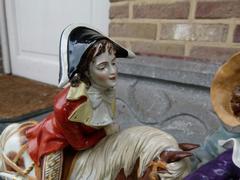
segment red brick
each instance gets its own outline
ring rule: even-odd
[[[117,18],[128,18],[129,16],[129,5],[127,4],[123,5],[113,6],[110,7],[110,19]]]
[[[213,18],[211,19],[224,18],[234,18],[240,17],[240,1],[238,0],[220,0],[222,1],[206,2],[198,2],[197,5],[196,14],[196,18],[202,19]]]
[[[237,43],[240,43],[240,25],[237,25],[235,28],[234,32],[234,36],[233,41]]]
[[[137,53],[146,54],[164,55],[179,56],[184,56],[184,45],[168,44],[156,42],[131,42],[131,46],[133,51]]]
[[[195,46],[191,49],[190,56],[192,57],[200,59],[205,59],[211,61],[213,63],[221,64],[222,63],[226,61],[235,53],[240,51],[240,48],[231,48],[213,47]]]
[[[133,10],[133,17],[136,18],[143,18],[162,19],[187,19],[189,15],[189,10],[190,6],[189,2],[175,2],[177,3],[161,4],[146,4],[134,5]]]
[[[127,41],[119,40],[113,40],[122,46],[126,48],[127,48]]]
[[[176,40],[193,41],[197,41],[216,42],[224,42],[226,41],[228,29],[228,25],[222,24],[186,24],[182,24],[169,23],[165,24],[162,24],[161,27],[160,39],[167,40]]]
[[[156,24],[144,23],[110,23],[109,29],[109,33],[111,37],[128,37],[137,38],[152,39],[156,39],[157,27],[157,25]]]

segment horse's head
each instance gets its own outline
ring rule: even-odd
[[[172,149],[168,149],[163,151],[159,156],[155,157],[155,159],[149,163],[149,167],[145,173],[144,177],[146,177],[152,180],[160,180],[158,179],[164,180],[173,179],[182,177],[182,178],[188,174],[190,169],[189,163],[187,159],[184,159],[184,158],[192,156],[192,153],[188,151],[190,151],[200,146],[195,144],[181,143],[183,144],[179,144],[179,148],[182,150]]]

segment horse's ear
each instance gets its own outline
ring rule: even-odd
[[[124,172],[124,170],[122,167],[121,169],[117,175],[118,176],[114,179],[117,180],[127,180],[126,176]]]
[[[138,157],[136,161],[133,169],[131,173],[127,178],[127,180],[133,180],[138,179],[138,176],[139,172],[137,171],[139,171],[140,157]]]
[[[178,147],[184,151],[190,151],[199,147],[201,146],[198,144],[184,143],[179,143],[178,145],[180,146]]]
[[[170,163],[174,162],[179,161],[187,157],[193,156],[192,155],[192,153],[191,152],[181,151],[163,151],[160,155],[161,160],[167,162],[165,163]]]

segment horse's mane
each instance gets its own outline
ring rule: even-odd
[[[21,125],[22,124],[20,124],[14,123],[6,127],[2,133],[1,135],[0,133],[0,159],[3,159],[3,157],[2,157],[5,144],[11,135],[17,132],[17,128],[18,130]],[[3,171],[5,169],[5,165],[4,165],[3,161],[0,161],[0,171]]]
[[[154,159],[157,155],[158,157],[163,150],[171,149],[174,150],[179,150],[178,144],[174,138],[170,135],[158,129],[146,126],[140,126],[136,127],[130,128],[121,132],[105,138],[99,143],[94,147],[90,149],[85,151],[79,152],[75,162],[72,166],[71,174],[70,179],[96,179],[109,180],[114,179],[122,168],[124,168],[125,175],[129,175],[133,169],[135,162],[139,158],[139,162],[138,177],[142,176],[150,161]],[[174,163],[168,164],[168,171],[172,174],[163,174],[163,177],[159,174],[162,179],[166,179],[176,177],[181,175],[183,176],[187,174],[189,170],[188,164],[186,160],[184,160]]]

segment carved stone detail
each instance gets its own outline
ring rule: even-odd
[[[122,128],[139,125],[150,125],[166,131],[172,134],[180,142],[191,142],[203,144],[205,137],[213,132],[219,127],[220,123],[216,116],[209,107],[210,102],[202,102],[209,98],[204,96],[209,94],[204,89],[196,90],[196,88],[191,88],[179,85],[176,87],[164,82],[158,81],[152,81],[149,79],[144,79],[137,77],[121,77],[117,89],[119,90],[117,94],[117,102],[118,116],[117,120],[120,124]]]
[[[169,110],[171,103],[169,98],[167,94],[163,91],[154,89],[155,88],[148,86],[143,85],[145,84],[138,83],[138,81],[135,81],[135,83],[129,86],[128,90],[128,94],[129,104],[135,114],[136,117],[139,122],[146,124],[154,124],[158,122],[159,117]]]

